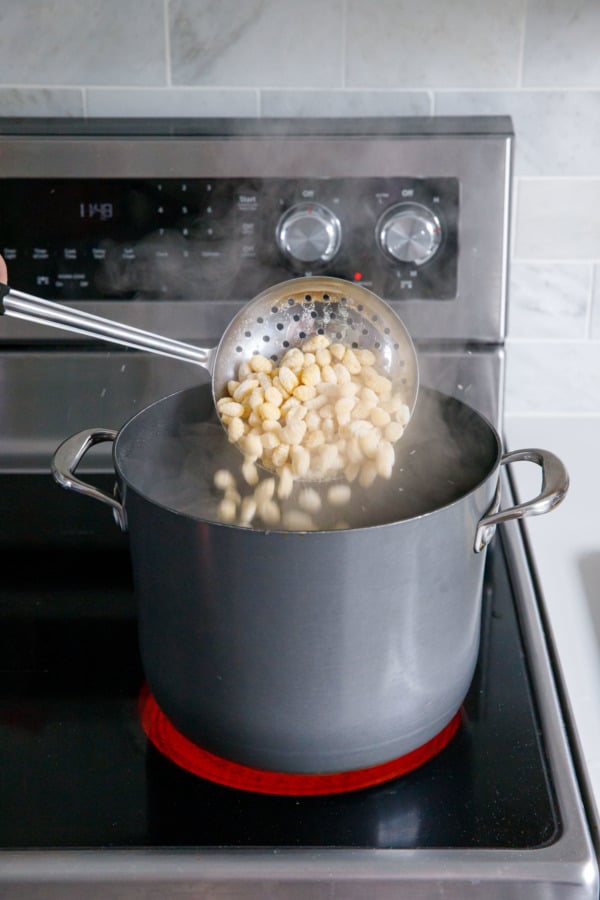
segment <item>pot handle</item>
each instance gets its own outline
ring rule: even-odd
[[[496,525],[502,522],[547,513],[562,502],[568,490],[569,484],[569,477],[565,467],[561,460],[549,451],[535,448],[506,452],[501,459],[501,465],[522,461],[532,462],[542,467],[542,484],[540,493],[527,502],[500,511],[500,480],[498,483],[495,498],[489,511],[480,521],[476,532],[474,548],[476,553],[482,551],[491,540],[495,532]]]
[[[120,500],[75,476],[76,469],[87,452],[92,446],[108,441],[114,441],[117,436],[117,431],[105,429],[88,429],[77,433],[65,440],[56,450],[52,462],[52,475],[58,484],[67,489],[96,499],[110,506],[113,511],[113,516],[122,531],[127,531],[126,513]]]

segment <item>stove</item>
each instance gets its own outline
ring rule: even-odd
[[[528,545],[518,521],[500,526],[487,553],[479,662],[455,729],[445,746],[413,770],[370,787],[322,796],[279,796],[220,785],[173,762],[146,737],[139,710],[144,684],[137,643],[136,607],[126,538],[99,505],[57,487],[49,473],[54,450],[64,438],[85,427],[117,428],[151,401],[195,383],[194,366],[86,341],[75,335],[11,318],[0,321],[0,429],[0,554],[3,576],[0,588],[0,896],[13,898],[218,897],[228,898],[421,897],[598,897],[598,865],[567,716],[538,599]],[[234,313],[263,287],[297,276],[322,273],[363,283],[397,308],[415,341],[423,383],[469,402],[502,431],[512,144],[511,120],[497,118],[310,120],[0,120],[0,180],[4,205],[0,242],[13,287],[204,346],[213,346]],[[114,480],[110,459],[101,450],[85,458],[86,478],[111,491]],[[512,497],[510,472],[502,475],[505,503]]]

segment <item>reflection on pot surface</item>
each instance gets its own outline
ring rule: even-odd
[[[213,479],[216,467],[240,465],[239,452],[228,443],[214,415],[209,384],[161,399],[131,419],[115,437],[114,460],[122,502],[102,495],[128,526],[134,577],[140,605],[140,635],[144,667],[153,696],[177,729],[207,751],[253,767],[288,773],[337,772],[374,766],[409,753],[437,736],[458,711],[471,681],[479,647],[481,588],[486,553],[474,552],[475,535],[495,502],[502,452],[497,432],[481,415],[459,401],[427,388],[422,390],[391,479],[384,487],[360,491],[349,513],[349,527],[328,531],[298,532],[268,531],[224,525],[217,521]],[[64,443],[55,456],[56,477],[67,486],[86,490],[85,484],[73,482],[73,471],[92,438],[78,434]],[[545,486],[556,502],[565,494],[567,479]]]

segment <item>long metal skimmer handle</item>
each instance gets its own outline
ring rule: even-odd
[[[0,313],[12,317],[21,319],[67,331],[78,333],[88,337],[193,363],[203,367],[212,373],[214,357],[216,348],[202,348],[117,322],[12,289],[4,284],[0,284]]]

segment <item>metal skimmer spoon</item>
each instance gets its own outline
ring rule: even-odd
[[[225,395],[228,381],[235,379],[239,363],[258,352],[277,361],[289,347],[301,345],[304,340],[317,333],[325,334],[334,342],[374,350],[377,357],[376,369],[388,377],[402,393],[412,414],[417,396],[419,380],[417,356],[412,340],[403,322],[386,302],[362,286],[339,278],[311,276],[286,281],[269,288],[247,303],[233,318],[216,347],[207,349],[149,332],[15,290],[0,283],[0,313],[112,343],[197,364],[208,370],[212,377],[212,388],[214,401]]]

